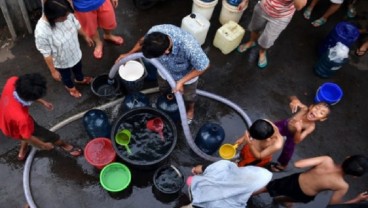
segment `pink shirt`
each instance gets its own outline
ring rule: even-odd
[[[294,2],[294,0],[262,0],[261,2],[261,6],[264,11],[270,16],[274,18],[284,18],[289,17],[293,15],[295,11]]]

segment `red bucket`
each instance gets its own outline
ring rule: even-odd
[[[84,155],[88,163],[89,163],[99,169],[101,169],[110,163],[115,161],[116,155],[116,153],[114,149],[110,140],[111,139],[100,137],[102,138],[96,138],[87,143],[86,147],[84,149]]]

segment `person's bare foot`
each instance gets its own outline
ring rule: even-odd
[[[122,45],[124,43],[124,39],[120,36],[118,36],[110,34],[108,35],[104,34],[103,39],[104,37],[104,40],[111,42],[117,45]]]
[[[26,158],[29,151],[29,147],[28,143],[25,143],[25,145],[21,145],[17,158],[20,161],[24,161]]]
[[[82,154],[82,150],[79,148],[69,144],[65,144],[61,146],[60,146],[64,151],[68,153],[72,156],[77,157],[81,155]]]

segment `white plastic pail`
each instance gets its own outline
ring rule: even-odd
[[[128,61],[125,65],[121,65],[118,72],[123,82],[123,84],[125,88],[128,92],[133,92],[141,90],[143,88],[144,80],[145,76],[146,76],[144,67],[140,62],[131,60],[133,61]]]
[[[192,13],[200,14],[208,20],[210,20],[215,7],[217,5],[218,1],[219,0],[215,0],[211,2],[207,2],[200,0],[193,0],[192,11]]]
[[[241,12],[240,10],[239,12],[238,7],[230,5],[226,0],[223,0],[222,3],[222,8],[220,14],[219,20],[222,25],[226,24],[227,22],[231,20],[235,22],[236,23],[238,23],[240,19],[248,5],[247,4]]]

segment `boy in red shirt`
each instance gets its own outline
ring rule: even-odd
[[[18,160],[24,160],[28,151],[28,143],[42,150],[50,150],[54,148],[54,145],[58,146],[73,156],[79,156],[81,153],[81,149],[76,148],[60,139],[59,135],[37,124],[29,113],[29,106],[35,101],[40,103],[50,110],[54,109],[52,103],[46,101],[41,98],[45,95],[47,90],[46,83],[46,79],[41,75],[37,73],[27,74],[18,77],[10,77],[7,81],[3,89],[0,100],[0,128],[4,135],[15,139],[20,140],[21,144],[18,156]]]

